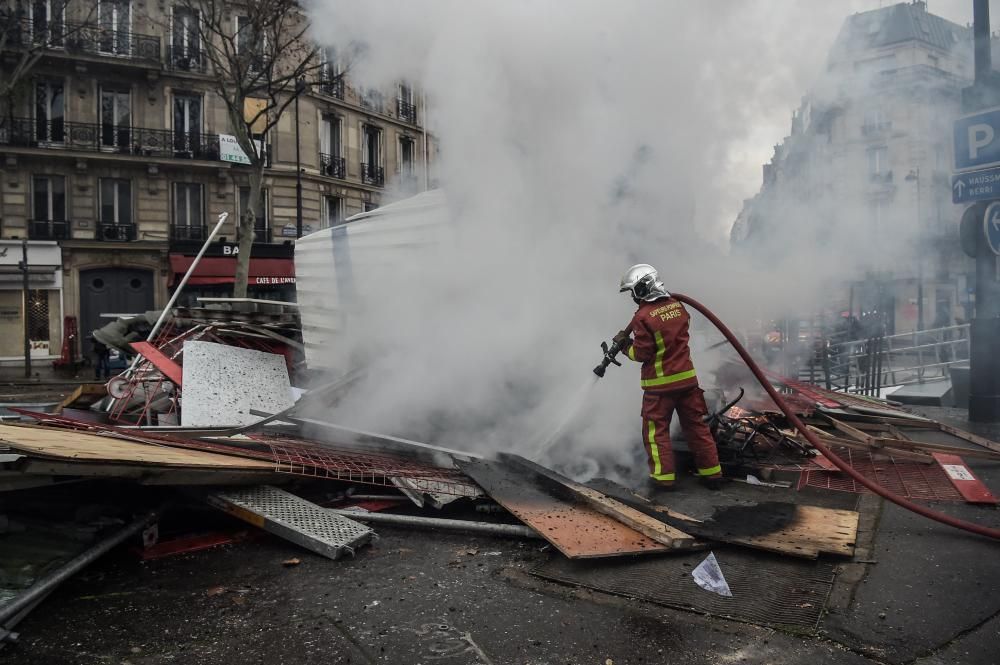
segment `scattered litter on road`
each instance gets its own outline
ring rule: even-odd
[[[710,552],[707,558],[693,570],[691,574],[696,584],[706,590],[727,597],[732,597],[733,595],[723,573],[713,552]]]

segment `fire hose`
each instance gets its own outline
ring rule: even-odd
[[[858,483],[882,497],[908,510],[940,523],[994,539],[1000,539],[1000,530],[965,521],[930,509],[912,502],[890,491],[859,473],[822,443],[814,433],[810,431],[770,383],[760,368],[737,338],[721,320],[703,304],[685,295],[672,292],[672,297],[700,312],[724,335],[746,364],[760,384],[794,427],[808,440],[810,444],[839,469],[850,476]]]
[[[814,433],[810,431],[774,388],[761,369],[729,328],[712,312],[703,304],[683,294],[671,293],[673,298],[695,309],[707,318],[729,342],[737,352],[765,391],[784,414],[790,423],[801,433],[810,444],[840,470],[850,476],[853,480],[880,496],[910,511],[937,522],[990,538],[1000,540],[1000,529],[993,528],[965,521],[919,505],[896,494],[859,473],[822,443]],[[602,363],[593,370],[600,378],[609,364],[619,364],[614,358],[621,350],[616,343],[611,346],[603,345],[604,357]]]

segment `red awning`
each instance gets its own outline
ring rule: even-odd
[[[291,259],[275,258],[250,258],[248,284],[253,285],[278,285],[295,283],[294,263]],[[228,284],[234,281],[236,262],[235,257],[202,257],[187,284],[198,285]],[[178,283],[194,261],[194,257],[177,254],[169,254],[171,274],[167,286],[173,286]]]

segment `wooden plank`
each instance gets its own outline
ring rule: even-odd
[[[182,367],[169,358],[156,347],[150,343],[144,342],[131,342],[130,344],[135,351],[144,357],[158,369],[163,375],[177,386],[181,388],[183,372]]]
[[[861,443],[855,440],[838,437],[810,425],[806,425],[810,430],[823,438],[823,442],[828,445],[836,445],[868,452],[878,455],[929,464],[934,462],[933,458],[928,454],[907,449],[890,448],[880,445],[877,439],[873,439],[871,444]],[[816,456],[809,459],[828,470],[839,471],[838,467],[821,455]],[[783,433],[801,443],[811,445],[809,441],[798,432],[783,431]]]
[[[975,434],[941,423],[936,423],[939,430],[946,433],[987,449],[996,452],[1000,452],[1000,443],[995,442]]]
[[[601,493],[542,466],[515,454],[501,453],[500,458],[521,468],[534,473],[565,488],[595,510],[616,520],[654,540],[675,549],[689,548],[696,545],[695,539],[678,529],[664,523]]]
[[[862,443],[870,445],[874,442],[874,438],[858,429],[828,415],[824,414],[822,415],[834,429],[850,438]]]
[[[74,460],[85,462],[113,462],[131,464],[145,464],[157,466],[268,470],[272,471],[276,468],[273,462],[250,459],[195,450],[153,445],[75,431],[50,428],[8,425],[0,425],[0,440],[12,448],[30,455],[50,459]]]
[[[878,437],[876,441],[876,445],[930,453],[938,452],[974,458],[1000,460],[1000,452],[995,452],[988,450],[966,448],[944,444],[915,441],[908,439]]]
[[[968,503],[996,505],[998,500],[958,455],[939,453],[932,454],[945,472],[949,480]]]
[[[460,469],[478,483],[488,495],[530,527],[568,558],[595,558],[671,551],[670,548],[651,539],[615,520],[600,513],[586,505],[550,495],[531,482],[526,481],[525,474],[513,471],[509,466],[497,461],[473,460],[457,460]]]

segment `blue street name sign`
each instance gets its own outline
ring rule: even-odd
[[[957,204],[985,200],[1000,199],[1000,167],[977,171],[952,175],[952,183],[953,203]]]
[[[986,241],[992,252],[997,255],[1000,255],[1000,202],[994,202],[987,207],[984,216],[984,232]]]
[[[954,141],[955,171],[959,172],[984,168],[1000,164],[1000,107],[960,118],[954,122]]]

